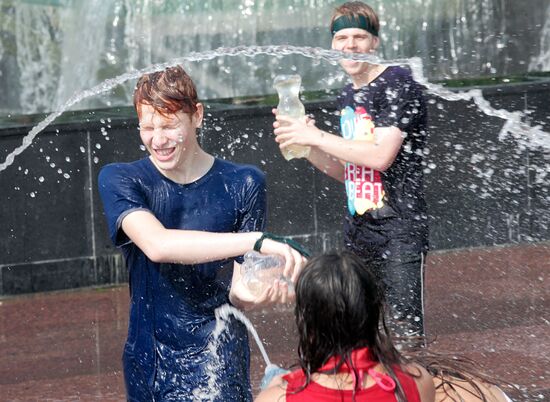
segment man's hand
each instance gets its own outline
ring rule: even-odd
[[[316,127],[314,120],[307,116],[304,118],[295,118],[278,114],[277,109],[272,110],[276,118],[275,122],[273,124],[275,137],[275,141],[279,143],[281,150],[291,145],[298,145],[315,147],[319,145],[319,141],[323,138],[325,133]]]

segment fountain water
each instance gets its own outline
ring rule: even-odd
[[[240,2],[166,1],[95,0],[84,2],[70,0],[24,1],[0,0],[0,5],[4,11],[0,17],[5,35],[0,36],[0,61],[8,67],[0,77],[0,91],[14,95],[0,101],[0,110],[13,114],[47,112],[58,108],[75,93],[94,86],[105,79],[170,59],[175,54],[186,54],[192,51],[204,51],[217,47],[234,47],[244,43],[261,45],[291,43],[301,45],[324,46],[331,40],[325,22],[335,2],[329,0],[288,0],[277,2],[262,0],[244,0]],[[549,21],[548,15],[538,11],[547,7],[546,0],[531,0],[529,8],[510,0],[403,0],[396,2],[372,0],[370,4],[387,18],[382,20],[382,56],[386,59],[416,56],[425,60],[427,75],[433,80],[488,75],[522,74],[526,72],[528,66],[522,62],[547,49],[539,40],[542,26]],[[226,72],[238,71],[243,67],[227,59],[190,72],[202,84],[201,99],[264,94],[270,92],[269,79],[278,67],[268,58],[257,58],[246,66],[251,73],[221,79]],[[293,65],[300,71],[309,70],[304,82],[306,88],[322,89],[319,83],[327,72],[304,60],[294,59],[286,67]],[[129,104],[132,87],[120,87],[115,95],[108,99],[92,98],[79,106],[86,108]],[[544,66],[535,61],[531,69],[538,70]],[[528,17],[528,24],[520,17],[526,13]],[[249,80],[248,75],[262,79]]]

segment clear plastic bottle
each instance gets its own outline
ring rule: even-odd
[[[242,281],[254,296],[259,296],[267,287],[272,285],[275,280],[281,280],[286,281],[289,285],[289,293],[295,291],[290,280],[283,276],[284,267],[285,263],[283,258],[277,255],[267,255],[259,253],[255,251],[250,251],[245,254],[241,269]]]
[[[293,75],[277,75],[274,79],[273,86],[278,91],[279,101],[277,108],[279,114],[297,118],[303,118],[305,115],[305,108],[299,98],[301,79],[300,75],[295,74]],[[310,147],[298,145],[291,145],[282,152],[285,159],[290,160],[296,158],[306,158],[310,152]]]

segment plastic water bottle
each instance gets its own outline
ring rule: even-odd
[[[291,372],[282,368],[277,365],[273,364],[268,364],[265,369],[264,375],[261,381],[260,385],[260,389],[262,390],[266,389],[269,384],[273,379],[275,376],[282,375],[289,373]]]
[[[301,76],[296,74],[294,75],[277,75],[274,79],[273,86],[278,91],[279,101],[277,108],[279,114],[296,118],[303,118],[305,115],[305,108],[299,98],[299,93],[301,82]],[[310,147],[298,145],[291,145],[281,152],[286,160],[290,160],[294,158],[306,158],[310,152]]]
[[[294,290],[291,280],[283,276],[285,262],[283,258],[277,255],[267,255],[259,253],[255,251],[250,251],[245,254],[243,263],[241,266],[242,281],[254,296],[259,296],[267,287],[272,285],[275,280],[279,280],[286,281],[289,286],[289,293],[293,292]]]

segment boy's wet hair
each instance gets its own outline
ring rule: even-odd
[[[141,105],[151,105],[155,110],[164,115],[169,114],[174,114],[180,111],[189,114],[194,114],[197,110],[198,97],[195,85],[190,77],[181,66],[168,67],[164,70],[144,75],[138,80],[134,93],[133,102],[139,117],[140,113]]]
[[[359,20],[360,16],[365,17],[369,26],[376,32],[375,36],[378,36],[380,25],[379,18],[376,12],[368,5],[360,1],[350,1],[352,2],[347,2],[335,8],[332,15],[330,26],[330,32],[334,32],[334,23],[337,18],[344,16],[354,20]]]

